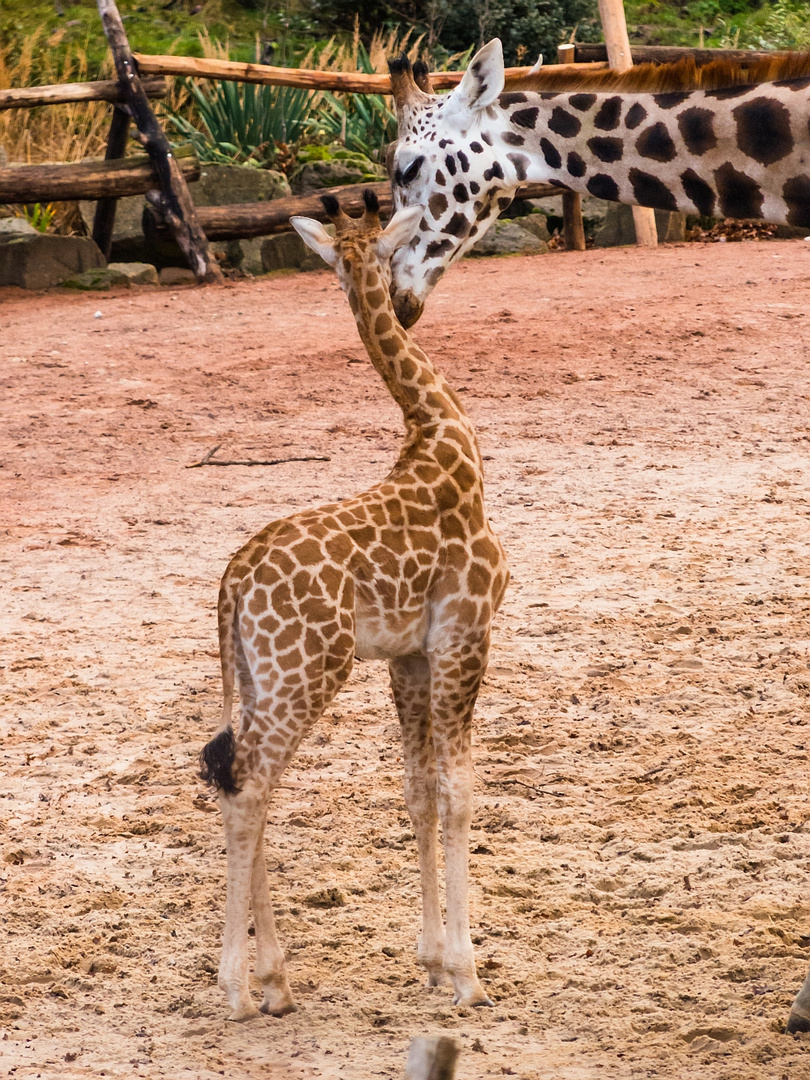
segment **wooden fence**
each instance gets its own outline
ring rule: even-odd
[[[114,0],[96,0],[115,63],[118,80],[0,90],[0,109],[31,108],[61,103],[104,100],[114,105],[105,160],[62,165],[12,166],[0,168],[0,203],[28,203],[80,199],[97,201],[92,237],[109,259],[118,197],[144,193],[157,212],[150,217],[153,232],[172,234],[184,252],[199,281],[222,281],[222,274],[209,246],[209,240],[239,239],[272,234],[289,229],[289,218],[298,213],[326,220],[317,196],[287,198],[264,203],[195,208],[186,183],[200,177],[200,165],[194,154],[173,151],[148,101],[166,96],[166,76],[181,76],[366,94],[390,93],[389,75],[314,71],[212,59],[132,54]],[[667,62],[691,55],[699,65],[720,57],[749,63],[769,54],[735,50],[715,50],[641,46],[631,48],[633,62]],[[574,44],[560,46],[556,63],[539,69],[551,77],[608,67],[607,45]],[[563,191],[564,233],[567,248],[585,249],[579,195]],[[560,194],[562,189],[548,184],[532,184],[518,189],[517,198],[540,198]],[[460,83],[463,72],[435,72],[430,75],[434,89],[448,89]],[[330,189],[350,210],[360,208],[360,192],[354,187]],[[124,157],[131,121],[147,154],[139,157]],[[385,213],[391,208],[390,184],[373,184]],[[524,67],[506,69],[507,82],[514,82],[534,69]]]

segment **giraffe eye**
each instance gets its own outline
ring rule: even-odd
[[[415,180],[419,172],[424,161],[424,156],[419,156],[407,167],[402,175],[402,182],[406,185]]]

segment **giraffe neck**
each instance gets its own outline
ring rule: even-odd
[[[807,114],[810,107],[810,79],[706,91],[651,93],[508,93],[501,96],[496,122],[483,121],[482,128],[491,132],[500,148],[503,187],[512,188],[523,182],[554,182],[579,192],[614,201],[711,216],[763,218],[770,222],[810,226],[810,185],[806,163],[808,148]]]
[[[429,439],[438,438],[448,421],[465,428],[472,444],[476,444],[474,430],[458,397],[441,374],[398,321],[387,289],[376,272],[368,276],[354,277],[348,290],[348,297],[360,335],[372,363],[383,379],[392,396],[401,409],[409,435],[419,434]]]

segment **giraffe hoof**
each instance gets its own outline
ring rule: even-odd
[[[791,1034],[806,1032],[810,1032],[810,1019],[791,1011],[786,1028],[786,1033]]]
[[[271,1005],[268,1003],[263,1003],[260,1007],[260,1013],[279,1018],[297,1011],[297,1007],[294,1002],[290,1001],[289,1002],[276,1005]]]
[[[261,1015],[259,1009],[252,1005],[246,1005],[233,1010],[228,1018],[232,1022],[244,1023],[259,1018]]]
[[[465,996],[459,993],[455,994],[453,1000],[453,1004],[457,1006],[470,1007],[494,1007],[494,1003],[482,990],[479,994]]]

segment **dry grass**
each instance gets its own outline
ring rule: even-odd
[[[9,109],[0,112],[0,144],[6,149],[10,163],[34,163],[48,160],[70,162],[89,157],[103,155],[110,112],[109,104],[102,102],[87,102],[30,109]],[[35,69],[37,84],[80,82],[89,79],[86,52],[80,46],[70,46],[60,58],[49,47],[53,42],[46,42],[42,33],[38,31],[26,38],[18,58],[12,63],[10,49],[0,49],[0,89],[31,85]],[[101,77],[111,77],[105,73]]]

